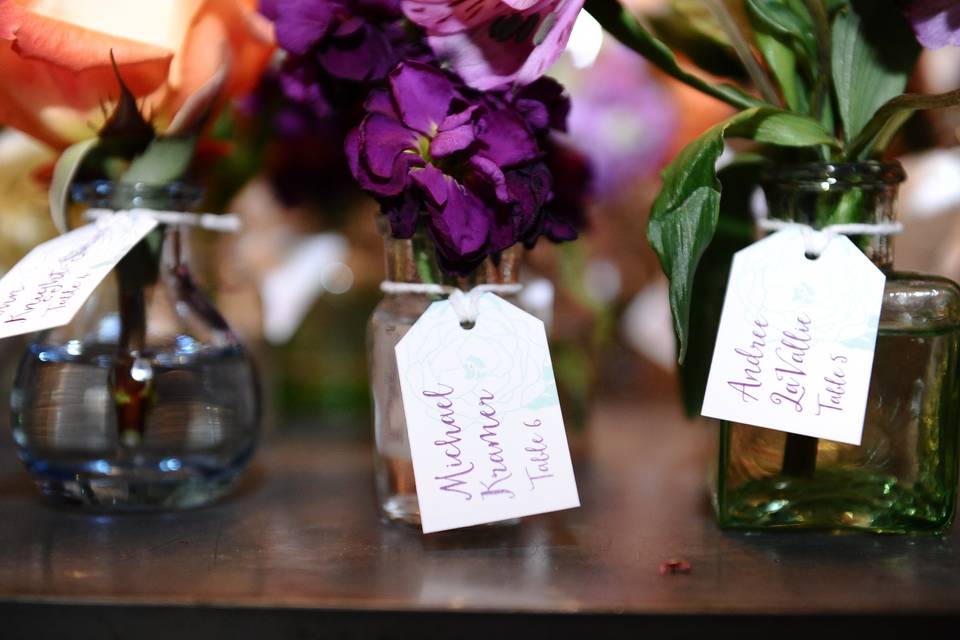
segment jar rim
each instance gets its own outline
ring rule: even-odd
[[[169,202],[185,207],[197,204],[205,193],[204,187],[183,181],[175,181],[167,183],[151,183],[143,182],[125,183],[109,180],[95,180],[71,184],[70,197],[73,202],[88,204],[104,203],[120,199],[130,202],[132,206],[141,206],[145,208],[154,208],[149,203],[158,201]]]
[[[814,186],[819,190],[826,188],[841,188],[845,186],[863,188],[886,188],[895,186],[905,181],[907,177],[902,165],[897,161],[884,162],[874,161],[862,162],[816,162],[773,166],[765,173],[765,181],[781,186],[803,187],[808,185]]]

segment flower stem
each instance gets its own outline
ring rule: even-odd
[[[822,119],[824,107],[824,99],[831,99],[827,94],[829,82],[832,76],[832,45],[829,18],[822,0],[804,0],[804,4],[811,16],[813,22],[817,51],[817,64],[818,68],[810,102],[811,116],[818,120]]]
[[[905,94],[892,98],[879,108],[862,130],[846,148],[845,160],[852,161],[864,159],[877,147],[881,148],[888,143],[896,132],[916,110],[953,107],[960,104],[960,88],[945,93],[929,95]]]
[[[652,36],[634,16],[616,0],[586,0],[584,7],[602,26],[609,33],[622,43],[642,56],[659,69],[668,75],[706,94],[741,110],[767,104],[745,92],[727,84],[712,83],[685,71],[679,66],[674,55],[666,45]]]
[[[775,91],[772,83],[754,56],[752,49],[736,21],[722,1],[718,0],[706,0],[707,7],[717,20],[722,30],[727,36],[755,86],[767,102],[782,107],[780,100]]]
[[[811,478],[815,473],[818,444],[818,438],[792,433],[787,433],[782,466],[782,475],[800,478]]]
[[[110,390],[114,401],[119,439],[124,446],[133,447],[140,443],[144,435],[146,420],[153,397],[152,376],[144,376],[137,366],[137,359],[143,356],[146,347],[147,313],[146,288],[157,281],[159,275],[157,254],[162,238],[162,230],[154,230],[120,261],[117,267],[119,336],[117,351],[110,377]]]

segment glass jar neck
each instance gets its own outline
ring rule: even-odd
[[[515,245],[503,251],[496,257],[487,257],[476,269],[464,276],[456,276],[446,273],[437,262],[435,245],[426,233],[418,232],[410,239],[399,239],[391,236],[385,220],[379,219],[378,224],[383,235],[385,246],[385,270],[386,280],[401,283],[421,283],[440,284],[457,287],[463,290],[467,290],[479,284],[514,284],[518,282],[523,250],[522,245]]]
[[[202,199],[203,191],[200,187],[182,182],[173,182],[165,184],[135,183],[128,184],[104,180],[72,184],[70,195],[74,204],[86,208],[102,208],[118,210],[141,208],[166,211],[194,212]]]
[[[74,184],[71,188],[71,198],[75,208],[81,211],[92,208],[117,210],[146,209],[161,211],[192,212],[196,210],[202,198],[203,190],[195,185],[178,181],[162,184],[140,183],[125,183],[102,180]],[[156,283],[159,272],[168,272],[186,265],[189,257],[189,227],[178,225],[168,225],[160,224],[133,250],[118,264],[118,270],[124,272],[123,278],[131,286],[138,288]],[[77,220],[83,217],[75,212],[72,219]]]
[[[882,225],[896,221],[895,204],[899,186],[906,176],[899,163],[866,162],[841,164],[813,164],[779,167],[770,173],[764,185],[770,218],[805,224],[817,229],[833,225],[855,223]],[[892,235],[878,233],[848,236],[880,269],[892,269],[894,256]]]

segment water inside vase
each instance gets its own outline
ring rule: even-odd
[[[249,391],[257,388],[255,368],[240,346],[214,347],[202,345],[189,336],[181,334],[170,346],[144,352],[135,364],[140,375],[153,379],[153,396],[142,434],[132,441],[129,434],[118,433],[115,404],[108,383],[117,348],[115,344],[87,343],[74,339],[62,345],[35,343],[22,358],[12,399],[14,437],[21,458],[44,493],[56,499],[93,507],[137,509],[163,507],[184,507],[205,503],[228,492],[256,445],[259,399]]]
[[[786,433],[737,424],[724,423],[726,471],[720,475],[717,508],[722,525],[735,528],[797,528],[860,529],[881,532],[940,532],[952,521],[956,490],[956,459],[942,454],[955,449],[958,402],[955,378],[957,352],[960,347],[960,326],[939,327],[933,330],[917,326],[907,316],[902,323],[883,321],[878,337],[861,447],[821,439],[818,444],[816,468],[810,477],[792,477],[780,473]]]

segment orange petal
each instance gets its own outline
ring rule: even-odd
[[[64,147],[79,139],[93,135],[99,120],[99,106],[113,101],[118,93],[117,81],[110,63],[110,50],[114,51],[122,76],[135,95],[142,96],[154,91],[165,82],[173,55],[170,51],[95,32],[32,13],[12,0],[0,0],[0,103],[0,122],[15,127],[56,147]]]
[[[74,71],[80,71],[92,68],[110,65],[110,50],[119,62],[132,64],[153,61],[169,60],[172,54],[171,50],[88,29],[35,13],[11,0],[0,0],[0,38],[12,41],[16,51],[25,58],[43,60]]]
[[[233,0],[207,0],[197,14],[180,51],[174,59],[171,77],[177,79],[171,83],[170,92],[164,99],[163,112],[173,115],[184,101],[210,79],[222,63],[229,64],[229,74],[223,90],[224,97],[240,96],[252,90],[275,49],[272,23],[255,11],[255,2],[237,2]]]

